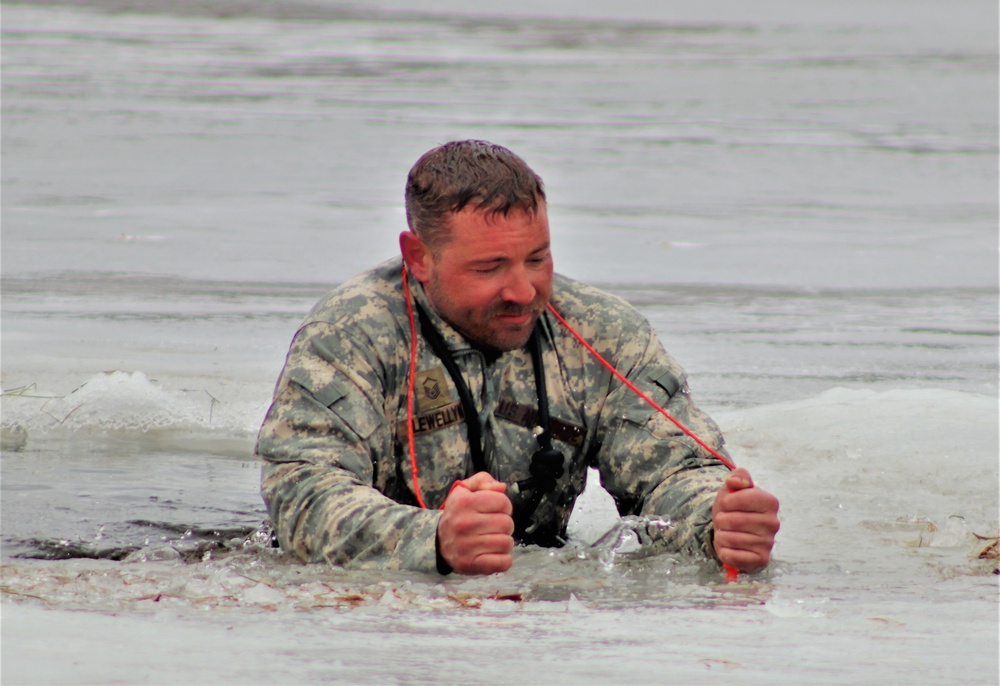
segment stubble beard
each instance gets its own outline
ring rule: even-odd
[[[526,346],[536,324],[547,304],[547,299],[539,295],[527,307],[506,301],[490,306],[478,317],[476,310],[468,308],[464,309],[454,306],[446,291],[440,288],[433,278],[425,284],[425,291],[436,312],[474,346],[501,353],[510,351]],[[505,327],[495,319],[499,315],[520,315],[532,314],[531,318],[525,325],[514,327]]]
[[[499,315],[513,315],[532,314],[531,318],[528,323],[520,327],[508,327],[502,337],[494,335],[491,339],[487,340],[482,337],[473,341],[491,348],[499,352],[506,352],[520,348],[526,345],[545,306],[545,302],[539,297],[529,305],[525,306],[518,305],[511,303],[501,303],[487,310],[485,317],[485,322],[497,325],[495,318]],[[489,326],[484,324],[484,330]]]

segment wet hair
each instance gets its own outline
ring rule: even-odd
[[[410,229],[433,250],[449,241],[449,216],[471,206],[483,210],[488,216],[507,215],[512,211],[521,211],[533,214],[546,199],[542,180],[521,158],[506,148],[482,140],[464,140],[446,143],[424,154],[409,171],[405,192],[406,219]]]

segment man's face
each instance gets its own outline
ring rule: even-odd
[[[434,254],[425,254],[422,284],[435,311],[474,344],[500,351],[514,350],[525,344],[551,296],[553,272],[547,216],[544,204],[540,204],[534,215],[515,210],[507,215],[488,216],[481,211],[468,208],[450,216],[450,237]]]

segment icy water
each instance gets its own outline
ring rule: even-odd
[[[2,679],[4,683],[970,683],[997,683],[998,476],[997,7],[983,0],[838,2],[510,2],[501,9],[446,0],[270,3],[245,0],[3,3],[2,401]],[[782,500],[782,527],[770,570],[729,585],[708,565],[659,553],[643,534],[655,523],[618,520],[595,483],[573,513],[571,546],[558,551],[521,549],[511,572],[486,578],[360,573],[294,562],[255,535],[264,517],[252,447],[291,334],[324,290],[396,251],[406,170],[434,144],[464,136],[492,139],[519,152],[547,181],[557,270],[620,292],[644,312],[688,371],[697,400],[723,425],[734,458]]]

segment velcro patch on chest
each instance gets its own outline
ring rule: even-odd
[[[442,366],[416,372],[414,387],[417,410],[420,414],[440,408],[453,402],[452,394],[446,380],[445,371]]]
[[[500,399],[494,411],[496,416],[528,429],[533,429],[538,421],[539,413],[537,408],[526,406],[509,399]],[[583,427],[554,418],[550,418],[550,431],[553,438],[570,444],[576,447],[582,446],[586,431]]]
[[[461,403],[457,401],[426,413],[422,413],[413,417],[413,429],[415,435],[426,433],[445,428],[463,422],[465,417]],[[397,436],[400,441],[405,443],[408,435],[406,421],[404,420],[397,423]]]

